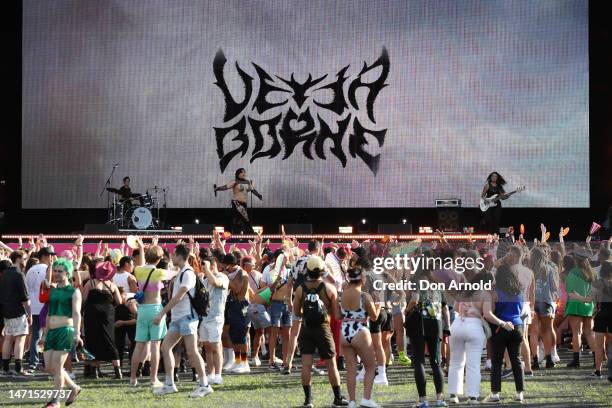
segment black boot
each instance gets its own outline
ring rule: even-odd
[[[119,367],[114,367],[114,369],[115,379],[119,379],[119,380],[123,378],[122,375],[121,368]]]
[[[138,378],[142,377],[142,373],[143,365],[144,364],[140,363],[139,364],[136,371],[136,377]]]
[[[531,365],[532,369],[538,369],[540,368],[539,363],[537,356],[532,358],[532,363]]]
[[[579,368],[580,366],[580,353],[578,352],[574,352],[573,355],[573,360],[569,363],[567,365],[568,368]]]
[[[174,378],[174,382],[177,383],[179,382],[179,378],[178,373],[179,369],[178,368],[174,368],[173,372]]]
[[[547,355],[546,358],[546,369],[555,368],[555,364],[552,359],[551,355]]]
[[[195,382],[197,381],[197,377],[196,370],[195,368],[192,368],[192,381]]]

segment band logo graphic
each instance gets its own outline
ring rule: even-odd
[[[244,86],[244,98],[240,101],[235,99],[226,83],[224,71],[227,60],[222,50],[218,51],[212,64],[217,85],[223,94],[225,105],[222,127],[214,127],[220,168],[223,173],[235,156],[243,157],[251,150],[250,162],[263,158],[274,159],[282,153],[282,160],[289,158],[300,144],[304,157],[314,161],[316,155],[319,159],[326,160],[325,141],[331,140],[330,152],[346,167],[347,156],[343,149],[343,139],[348,136],[348,152],[351,157],[361,159],[376,176],[380,160],[380,154],[371,154],[365,148],[369,140],[376,141],[379,149],[383,146],[387,129],[376,129],[377,122],[374,113],[374,104],[382,89],[387,86],[385,82],[389,73],[390,63],[387,51],[384,47],[379,58],[371,64],[364,63],[362,69],[355,75],[347,75],[350,65],[345,66],[332,76],[325,75],[314,80],[311,73],[304,82],[297,81],[293,72],[289,79],[270,74],[257,64],[252,63],[257,79],[247,74],[236,61],[236,70]],[[325,92],[332,95],[331,102],[323,102],[316,96]],[[321,117],[323,110],[327,112],[326,117],[334,116],[335,127]],[[361,96],[366,94],[365,103],[358,104],[357,90]],[[376,79],[365,82],[363,77],[370,79],[380,71]],[[277,102],[271,101],[271,94],[276,97]]]

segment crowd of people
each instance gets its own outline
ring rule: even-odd
[[[111,248],[101,242],[95,254],[84,252],[82,235],[74,243],[73,248],[58,254],[43,236],[15,249],[0,242],[0,301],[2,316],[2,376],[27,377],[43,367],[53,378],[54,388],[68,390],[66,405],[74,403],[82,389],[75,381],[73,362],[82,359],[84,378],[105,377],[100,362],[111,362],[116,380],[129,372],[129,385],[138,386],[147,376],[154,395],[177,393],[178,373],[190,366],[196,387],[189,397],[204,397],[223,382],[223,373],[248,374],[253,366],[267,365],[269,369],[286,375],[295,371],[294,360],[299,355],[305,408],[313,407],[312,375],[327,375],[333,394],[332,407],[379,407],[374,400],[374,387],[388,385],[386,370],[391,363],[412,367],[418,395],[417,407],[442,406],[464,400],[471,404],[501,401],[502,378],[514,376],[514,401],[524,402],[525,381],[537,369],[552,370],[560,361],[556,350],[564,344],[564,335],[571,332],[572,359],[567,368],[594,363],[593,377],[612,379],[612,281],[611,240],[568,245],[560,232],[558,242],[548,241],[544,225],[541,239],[528,244],[522,237],[490,235],[485,242],[448,240],[442,234],[432,242],[398,242],[388,239],[338,244],[310,240],[305,246],[286,236],[277,249],[259,237],[245,245],[229,245],[216,231],[210,243],[203,246],[193,240],[161,245],[155,237],[147,245],[139,237],[134,247]],[[376,258],[398,255],[483,260],[460,272],[446,267],[391,268],[375,273],[372,262]],[[435,391],[434,402],[427,402],[425,360],[431,367]],[[482,371],[490,371],[490,395],[480,399]],[[438,286],[420,287],[419,281],[439,283],[460,282],[459,289],[442,289]],[[363,396],[357,403],[356,382],[363,382]],[[347,398],[343,395],[340,372],[345,370]],[[51,399],[46,407],[59,407],[60,399]],[[392,284],[417,282],[412,289]],[[586,360],[587,345],[594,358]]]

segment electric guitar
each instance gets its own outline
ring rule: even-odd
[[[497,206],[497,204],[502,198],[497,194],[487,198],[480,198],[480,203],[479,205],[482,212],[486,212],[489,208]],[[518,186],[515,190],[505,194],[508,197],[516,193],[519,193],[525,190],[526,186]]]

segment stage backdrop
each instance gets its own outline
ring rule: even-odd
[[[436,198],[457,197],[467,206],[475,206],[488,173],[497,169],[511,186],[526,185],[527,190],[504,204],[515,207],[585,207],[589,206],[588,39],[587,1],[287,1],[111,0],[49,1],[25,0],[23,10],[23,207],[28,208],[103,207],[107,200],[98,196],[114,164],[119,163],[113,182],[116,188],[125,174],[132,177],[133,191],[142,192],[157,185],[167,187],[169,207],[227,207],[230,194],[213,195],[211,185],[229,182],[238,167],[245,167],[264,198],[262,207],[430,207]]]

